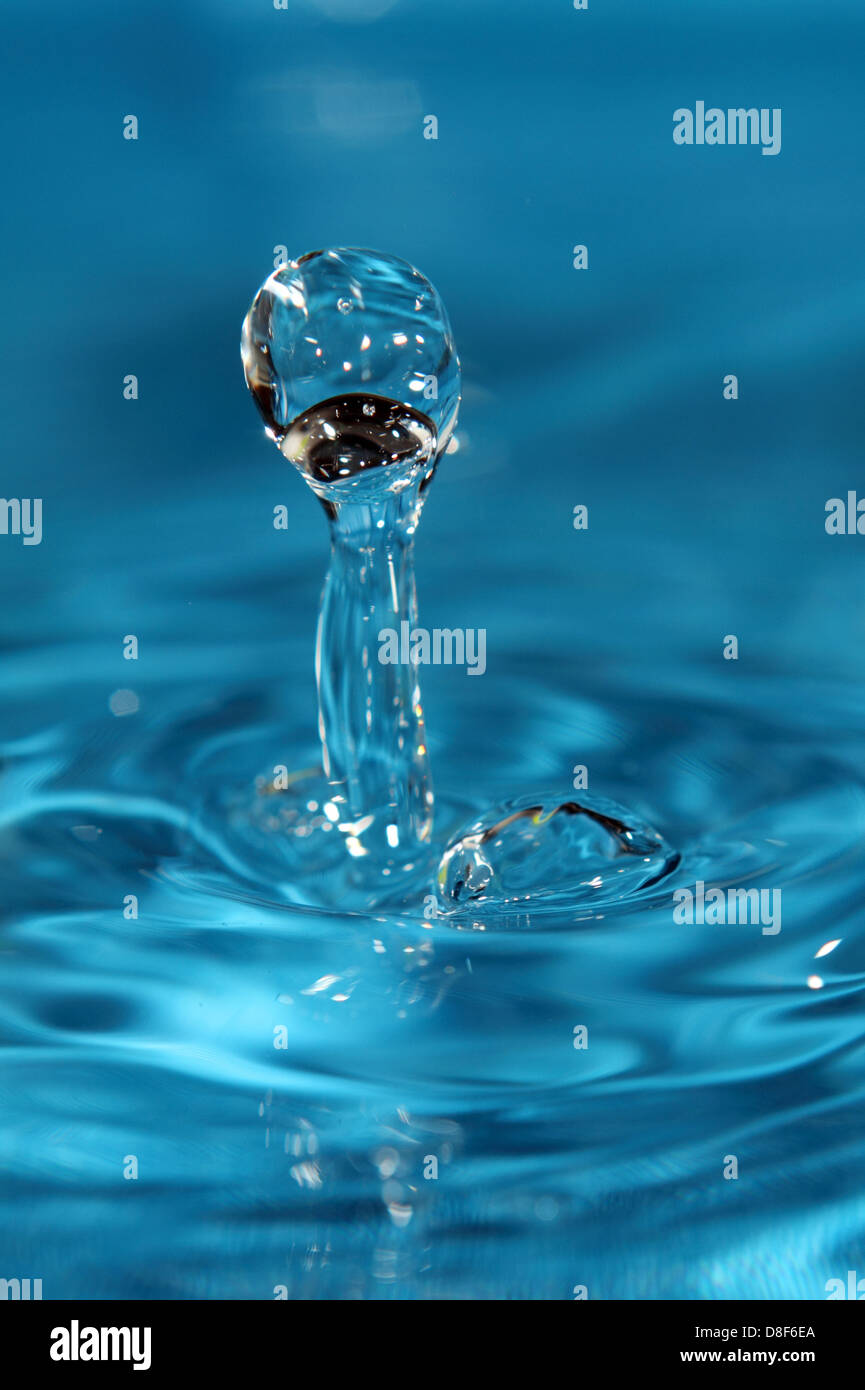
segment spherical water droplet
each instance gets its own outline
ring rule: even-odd
[[[379,442],[372,441],[371,463],[403,461],[405,434],[420,441],[421,464],[436,460],[446,449],[456,421],[459,398],[459,366],[448,316],[439,295],[417,270],[400,259],[368,250],[336,249],[311,253],[278,269],[262,284],[243,325],[241,352],[247,382],[272,438],[313,483],[317,470],[307,468],[308,451],[296,435],[290,447],[285,444],[292,427],[316,414],[319,450],[332,438],[334,456],[347,452],[354,458],[368,446],[362,420],[391,414],[396,435],[393,449],[380,458]]]

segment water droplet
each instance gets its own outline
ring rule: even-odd
[[[137,713],[140,703],[137,693],[128,689],[118,689],[109,698],[109,708],[116,717],[122,717]]]
[[[422,401],[432,428],[437,455],[445,451],[454,428],[459,400],[459,365],[447,312],[437,291],[410,264],[391,256],[366,250],[338,249],[315,252],[288,263],[269,276],[258,292],[243,324],[241,351],[246,380],[271,436],[280,445],[292,424],[325,402],[355,394],[370,400],[377,397],[414,409],[418,380],[434,384]]]

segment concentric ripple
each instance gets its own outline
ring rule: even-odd
[[[852,747],[840,740],[829,689],[819,715],[767,722],[765,693],[742,687],[736,707],[699,696],[638,701],[604,688],[575,700],[559,690],[492,682],[480,749],[496,776],[467,788],[457,757],[438,757],[437,855],[449,844],[436,890],[435,867],[396,887],[401,907],[343,911],[325,903],[330,866],[292,902],[293,869],[284,858],[259,854],[274,825],[217,814],[229,787],[247,787],[287,744],[311,767],[315,751],[261,696],[206,706],[183,690],[164,700],[159,716],[89,728],[58,726],[52,738],[6,745],[0,822],[6,855],[5,989],[0,1016],[5,1052],[2,1216],[25,1209],[50,1296],[265,1297],[281,1286],[293,1297],[564,1297],[580,1282],[602,1297],[817,1297],[837,1267],[855,1268],[865,1216],[857,1155],[863,1088],[865,794]],[[696,882],[782,891],[783,929],[769,937],[756,924],[677,924],[673,893]],[[778,1265],[766,1238],[767,1193],[799,1264]],[[569,788],[575,732],[592,754],[592,793]],[[526,765],[507,750],[534,746],[513,738],[513,711],[546,739]],[[744,1181],[719,1181],[724,1154],[739,1154]],[[548,896],[520,902],[542,869]],[[585,865],[578,899],[564,866]],[[122,1177],[130,1155],[138,1160],[137,1184]],[[73,1238],[81,1252],[75,1271],[65,1255]]]

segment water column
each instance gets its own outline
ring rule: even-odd
[[[247,382],[279,453],[297,468],[323,505],[331,530],[331,559],[320,611],[316,652],[320,736],[327,789],[325,812],[342,833],[348,854],[386,870],[410,861],[431,838],[433,798],[417,664],[411,658],[388,665],[379,660],[381,634],[417,620],[412,546],[428,485],[453,433],[459,401],[459,365],[445,308],[431,284],[407,263],[372,251],[342,249],[314,252],[275,271],[261,287],[243,324],[242,355]]]

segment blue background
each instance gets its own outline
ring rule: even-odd
[[[497,586],[506,562],[523,638],[553,623],[562,640],[646,653],[652,667],[685,645],[692,659],[715,657],[719,632],[738,632],[751,660],[858,672],[862,574],[857,543],[824,536],[823,504],[855,484],[862,429],[862,74],[852,60],[864,23],[855,3],[655,4],[602,3],[578,13],[567,4],[355,4],[291,3],[221,3],[8,6],[3,238],[5,495],[44,497],[44,548],[2,547],[13,626],[62,642],[110,641],[122,611],[127,631],[143,625],[155,588],[174,598],[173,570],[189,574],[195,593],[229,555],[250,582],[258,565],[273,573],[274,624],[287,570],[313,603],[327,546],[313,501],[277,470],[243,390],[236,353],[240,320],[279,243],[293,254],[331,243],[383,247],[415,263],[437,284],[451,312],[465,375],[464,453],[440,473],[418,556],[422,592],[434,611],[440,585],[423,581],[445,551],[465,625],[493,622],[471,591]],[[672,110],[697,101],[783,108],[783,150],[772,159],[751,148],[683,148],[672,144]],[[204,641],[208,623],[178,597],[166,610],[158,641]],[[267,527],[270,507],[283,499],[298,509],[290,544]],[[221,622],[240,636],[251,615],[220,595]],[[590,532],[575,539],[569,518],[577,501],[593,509]],[[724,403],[720,382],[728,371],[740,376],[740,402]],[[590,271],[573,271],[571,246],[588,244]],[[140,377],[140,401],[122,400],[125,373]],[[422,116],[438,114],[439,141],[422,139]],[[121,118],[138,115],[140,140],[123,141]]]
[[[4,4],[2,291],[3,495],[44,499],[43,544],[2,536],[2,813],[6,915],[3,1275],[45,1277],[45,1296],[267,1297],[283,1277],[293,1296],[566,1296],[587,1277],[595,1297],[823,1297],[823,1280],[865,1263],[851,1114],[861,1084],[862,702],[865,540],[825,534],[825,502],[863,484],[865,289],[862,268],[865,11],[854,0],[594,1],[581,13],[566,0],[295,0],[281,13],[264,0],[23,4]],[[488,943],[490,982],[396,1060],[362,1004],[351,1025],[311,1015],[283,1093],[268,1055],[271,1001],[355,950],[344,923],[313,929],[237,893],[234,909],[164,889],[165,827],[189,805],[202,732],[284,720],[292,747],[315,748],[312,636],[328,541],[318,504],[267,443],[243,382],[238,352],[241,318],[281,244],[293,255],[327,245],[373,246],[408,259],[436,284],[449,309],[464,369],[459,452],[442,461],[417,540],[417,586],[425,624],[488,629],[488,673],[483,682],[432,669],[426,682],[427,725],[439,785],[492,799],[550,783],[567,795],[573,763],[589,763],[593,788],[632,798],[679,845],[754,815],[736,845],[785,841],[774,883],[807,880],[775,958],[759,940],[744,960],[704,938],[665,957],[597,933],[563,964],[548,946],[512,978],[505,946]],[[465,1168],[431,1256],[415,1221],[383,1262],[379,1218],[349,1157],[389,1142],[378,1130],[413,1095],[413,1109],[465,1126]],[[344,1117],[324,1198],[245,1147],[252,1124],[301,1133],[322,1089],[325,1108]],[[783,151],[674,146],[672,112],[696,104],[783,108]],[[564,1105],[558,1065],[534,1031],[558,1013],[563,1047],[595,1001],[623,1034],[599,1064],[608,1089]],[[697,1175],[748,1132],[763,1175],[722,1221]],[[802,987],[817,945],[843,935],[838,970],[820,1000]],[[434,1058],[449,1032],[483,1068],[464,1091]],[[115,905],[140,882],[157,895],[131,946]],[[119,1160],[137,1152],[154,1186],[134,1214]],[[107,700],[127,686],[141,699],[137,716],[114,719]],[[331,1094],[337,1054],[355,1081]],[[135,668],[121,658],[126,633],[142,643]],[[739,663],[721,660],[724,635],[739,636]],[[722,399],[725,374],[739,376],[739,401]],[[589,270],[572,269],[574,244],[588,245]],[[277,503],[291,509],[289,531],[272,529]],[[572,529],[575,504],[589,506],[589,530]],[[122,139],[124,115],[139,117],[139,140]],[[125,374],[138,375],[140,399],[123,400]],[[438,116],[439,140],[423,139],[424,115]],[[329,1268],[302,1250],[335,1249]],[[800,802],[830,782],[834,799]]]

